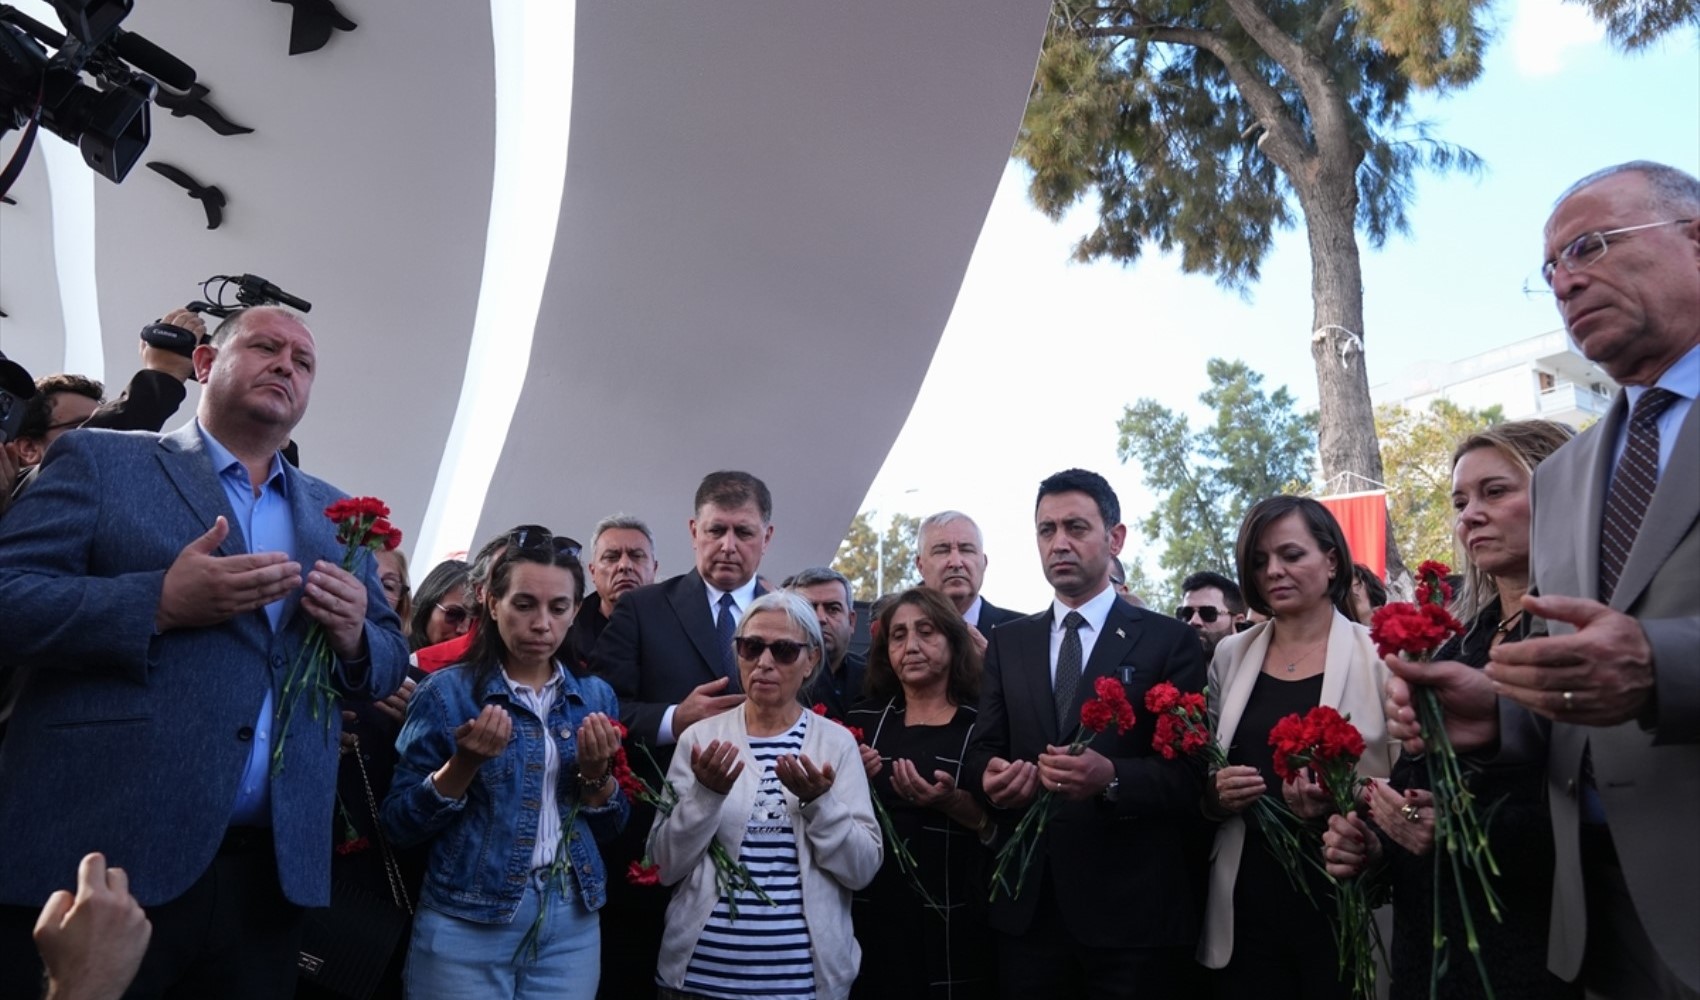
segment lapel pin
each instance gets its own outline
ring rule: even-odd
[[[1118,627],[1116,630],[1116,634],[1118,638],[1126,639],[1125,633],[1123,629]]]

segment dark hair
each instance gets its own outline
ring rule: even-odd
[[[1385,586],[1377,574],[1367,565],[1356,562],[1353,566],[1353,573],[1355,577],[1362,585],[1371,610],[1384,606],[1388,600],[1388,594]]]
[[[1220,591],[1227,609],[1233,615],[1243,614],[1245,610],[1245,601],[1240,587],[1223,574],[1207,570],[1193,573],[1183,580],[1181,590],[1183,595],[1195,591],[1208,588],[1215,588]]]
[[[903,605],[914,605],[945,636],[951,651],[946,684],[947,695],[958,704],[973,704],[978,700],[982,667],[981,657],[971,639],[967,625],[952,603],[942,595],[926,587],[913,587],[897,595],[881,609],[873,629],[874,638],[870,645],[864,685],[868,694],[888,698],[902,696],[903,690],[889,657],[888,642],[891,620]]]
[[[1336,570],[1329,584],[1328,596],[1336,609],[1348,619],[1353,619],[1350,601],[1353,563],[1348,544],[1336,519],[1322,504],[1311,498],[1282,495],[1261,500],[1249,511],[1241,527],[1235,546],[1236,566],[1245,602],[1250,608],[1266,616],[1273,614],[1257,583],[1255,567],[1256,551],[1262,535],[1269,526],[1290,514],[1298,514],[1309,533],[1324,553],[1335,553]]]
[[[25,402],[23,419],[15,436],[20,439],[41,439],[48,434],[52,424],[56,396],[62,394],[81,395],[99,404],[104,400],[104,387],[101,382],[81,375],[58,373],[36,379],[36,394]]]
[[[514,566],[523,563],[560,567],[568,570],[573,582],[573,605],[575,610],[582,601],[585,588],[585,572],[576,552],[552,545],[547,538],[543,544],[531,545],[508,544],[492,559],[483,601],[478,602],[474,627],[476,631],[466,661],[472,668],[472,687],[476,693],[501,666],[509,652],[494,621],[490,604],[506,596],[510,586]]]
[[[793,591],[822,584],[839,584],[843,589],[846,596],[847,609],[853,612],[854,592],[850,581],[844,574],[830,567],[818,566],[805,569],[785,579],[781,586],[782,589]]]
[[[1110,485],[1100,474],[1086,470],[1075,468],[1056,473],[1040,483],[1034,509],[1046,496],[1070,492],[1083,492],[1093,499],[1103,519],[1106,531],[1121,522],[1119,499]]]
[[[711,473],[703,478],[695,494],[693,513],[701,512],[705,505],[712,504],[723,509],[731,510],[752,502],[758,507],[763,524],[771,522],[772,514],[772,498],[767,486],[758,478],[746,472],[725,470]]]
[[[415,651],[429,644],[427,628],[436,605],[450,592],[469,583],[470,577],[468,564],[464,560],[450,559],[438,564],[428,573],[414,593],[414,601],[409,630],[409,648]]]

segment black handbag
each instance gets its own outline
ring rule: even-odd
[[[373,819],[375,839],[385,869],[389,890],[387,896],[349,879],[332,878],[330,907],[306,911],[298,965],[300,977],[322,989],[353,1000],[368,1000],[380,982],[403,935],[408,931],[413,913],[397,861],[378,823],[378,808],[357,738],[350,750],[358,766],[368,809]]]

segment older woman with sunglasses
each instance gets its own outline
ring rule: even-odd
[[[410,647],[414,650],[448,641],[468,632],[476,612],[470,605],[472,598],[468,565],[464,560],[448,559],[435,566],[420,584],[414,595],[409,636]]]
[[[804,710],[797,696],[820,667],[824,642],[812,607],[794,592],[778,591],[756,598],[739,624],[734,641],[745,704],[691,725],[681,736],[666,779],[679,795],[671,811],[657,814],[649,848],[663,884],[674,885],[657,972],[661,998],[813,998],[835,1000],[845,997],[861,963],[850,915],[851,892],[869,884],[881,864],[882,843],[856,741],[843,726]],[[717,852],[747,871],[754,887],[727,886]]]
[[[611,840],[625,822],[630,806],[610,773],[618,744],[616,696],[603,680],[573,677],[554,657],[585,589],[577,544],[532,527],[513,532],[492,566],[469,659],[432,674],[418,685],[397,745],[400,761],[382,811],[385,831],[402,846],[430,842],[430,856],[405,974],[409,997],[593,998],[600,968],[599,910],[606,898],[606,875],[596,843]]]

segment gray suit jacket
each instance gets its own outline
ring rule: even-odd
[[[1682,422],[1669,466],[1661,477],[1610,604],[1638,619],[1653,646],[1656,675],[1656,710],[1649,718],[1605,729],[1553,723],[1548,764],[1556,855],[1549,968],[1569,981],[1578,975],[1585,947],[1586,925],[1579,846],[1578,786],[1584,748],[1591,745],[1594,771],[1628,886],[1641,921],[1665,962],[1690,988],[1700,988],[1700,730],[1700,406],[1694,406]],[[1627,416],[1626,396],[1621,392],[1608,416],[1544,461],[1537,470],[1531,548],[1533,582],[1539,593],[1597,599],[1599,535],[1615,437]],[[1553,634],[1573,631],[1567,624],[1552,622]]]
[[[209,866],[226,830],[266,689],[280,690],[312,621],[290,597],[281,628],[274,634],[263,608],[211,627],[155,632],[154,621],[165,573],[185,544],[207,531],[222,513],[233,527],[219,554],[243,553],[247,548],[194,423],[166,437],[144,432],[73,431],[56,442],[35,485],[0,523],[0,648],[26,675],[0,755],[0,903],[39,906],[54,889],[73,887],[80,857],[97,849],[129,874],[131,891],[144,906],[180,896]],[[337,718],[327,725],[302,709],[292,727],[282,772],[271,779],[272,820],[281,886],[291,902],[325,906],[329,897],[330,828],[338,759]],[[408,651],[368,556],[356,568],[368,592],[365,663],[332,665],[338,689],[365,701],[385,696],[400,685]],[[286,465],[298,560],[305,569],[317,559],[340,563],[343,548],[322,509],[343,494]]]

